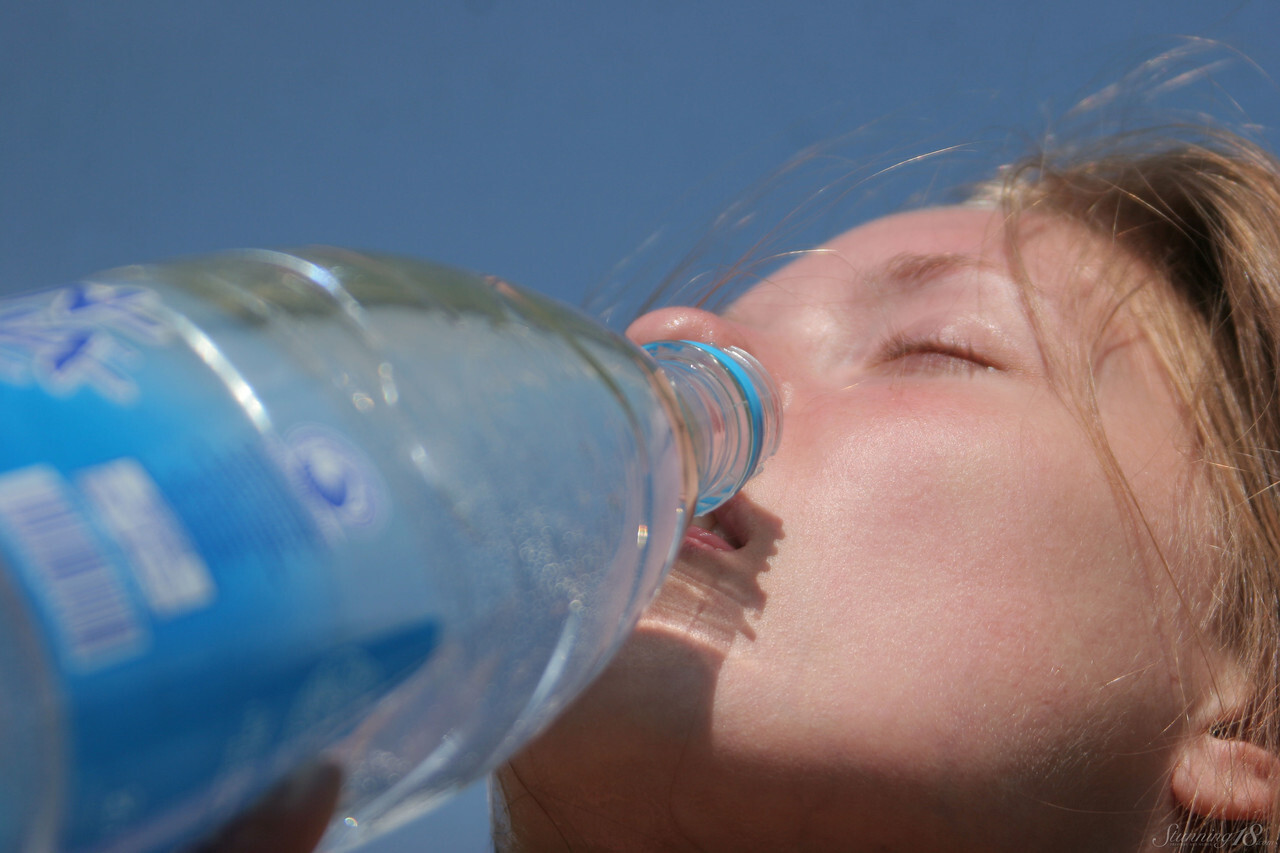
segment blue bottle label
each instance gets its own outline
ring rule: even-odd
[[[353,561],[353,537],[384,536],[397,521],[387,487],[374,463],[343,432],[322,402],[313,403],[314,420],[274,419],[220,358],[210,339],[193,334],[153,288],[84,284],[0,302],[0,570],[12,573],[37,616],[61,703],[67,785],[62,844],[72,850],[144,849],[190,840],[244,805],[292,768],[350,729],[377,699],[421,666],[438,643],[438,621],[418,607],[413,618],[377,604],[379,577],[405,557],[379,544],[365,549],[373,568]]]

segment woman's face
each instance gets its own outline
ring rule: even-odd
[[[568,716],[514,765],[530,791],[539,785],[562,803],[582,799],[582,825],[622,804],[618,827],[653,819],[702,849],[1134,849],[1165,831],[1168,772],[1185,715],[1194,715],[1205,666],[1191,618],[1203,598],[1180,535],[1192,482],[1185,425],[1129,307],[1102,275],[1136,286],[1146,273],[1073,226],[1033,217],[1023,221],[1017,247],[1039,309],[1033,324],[1011,266],[999,214],[955,207],[899,215],[855,229],[751,289],[722,318],[689,309],[666,309],[641,318],[629,333],[637,340],[692,337],[743,347],[757,356],[780,384],[786,407],[778,455],[711,524],[718,536],[690,535],[673,575],[618,661]],[[1126,505],[1072,396],[1092,378],[1108,445],[1142,513]]]

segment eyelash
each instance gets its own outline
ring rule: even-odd
[[[975,350],[968,342],[947,342],[937,338],[919,338],[900,333],[890,338],[882,348],[881,363],[894,365],[897,370],[905,371],[904,359],[915,357],[927,358],[926,367],[929,372],[974,374],[998,371],[1000,367]]]

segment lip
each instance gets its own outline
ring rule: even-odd
[[[683,545],[697,549],[726,552],[736,550],[728,541],[711,531],[690,524],[684,534]]]
[[[715,533],[690,524],[681,542],[680,554],[654,602],[642,616],[638,633],[677,637],[721,658],[727,654],[738,637],[754,640],[753,618],[765,606],[765,594],[759,583],[759,575],[769,570],[768,559],[775,551],[773,544],[780,536],[779,524],[744,497],[736,497],[711,513]]]
[[[737,498],[725,503],[710,514],[721,534],[691,524],[686,528],[683,544],[694,549],[724,552],[730,552],[739,550],[746,545],[747,538],[744,534],[744,524],[737,510]]]

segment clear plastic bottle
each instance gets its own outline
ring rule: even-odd
[[[687,342],[658,343],[649,355],[569,308],[502,282],[404,259],[320,248],[294,253],[251,251],[109,271],[70,287],[0,300],[0,770],[0,851],[171,849],[199,838],[295,769],[322,754],[344,768],[343,800],[325,847],[353,847],[487,772],[545,725],[607,663],[670,567],[689,517],[731,496],[775,448],[781,424],[778,396],[764,371],[748,354]]]

